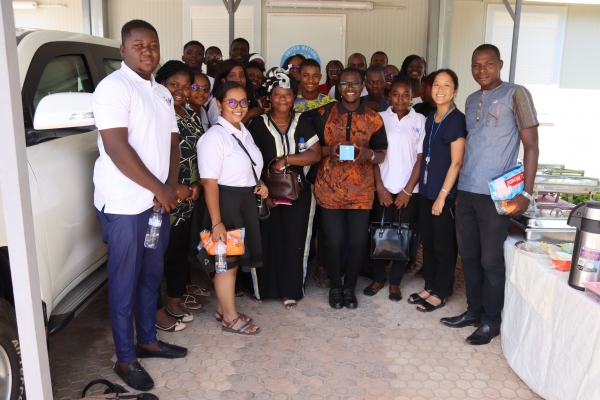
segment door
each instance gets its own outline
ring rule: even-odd
[[[106,256],[106,245],[102,242],[101,227],[96,217],[93,202],[93,167],[98,156],[97,141],[98,131],[94,126],[69,129],[56,129],[45,131],[35,131],[32,126],[33,117],[40,100],[48,94],[67,92],[83,92],[92,93],[99,80],[107,74],[104,69],[99,71],[92,56],[92,52],[87,44],[81,43],[54,42],[42,46],[33,58],[23,86],[23,96],[27,141],[27,157],[37,184],[42,208],[33,211],[43,216],[52,284],[52,299],[55,303],[61,299],[66,290],[89,274]],[[119,51],[115,49],[115,57],[119,57]]]
[[[307,58],[315,59],[320,63],[323,76],[321,83],[325,82],[326,77],[325,68],[327,63],[332,60],[340,60],[345,66],[346,18],[345,14],[291,14],[267,13],[267,66],[281,66],[284,60],[293,54],[302,54]]]

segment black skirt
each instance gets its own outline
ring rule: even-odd
[[[259,268],[263,266],[262,248],[256,196],[253,192],[255,187],[237,187],[218,185],[219,191],[219,200],[221,220],[227,230],[231,230],[241,228],[245,228],[245,252],[238,262],[232,263],[228,262],[228,268],[239,266],[246,272],[251,272],[251,268]],[[204,217],[203,229],[210,230],[212,226],[209,212],[206,210]]]

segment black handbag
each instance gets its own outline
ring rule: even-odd
[[[409,223],[391,222],[385,222],[385,212],[387,208],[384,209],[380,224],[375,223],[370,229],[371,244],[370,249],[371,259],[396,260],[405,261],[409,259],[409,250],[410,244],[413,234],[409,227]],[[398,220],[400,221],[401,210],[398,209],[399,216]]]
[[[304,186],[300,175],[290,169],[287,162],[283,171],[271,171],[271,165],[279,159],[275,158],[269,162],[266,172],[263,172],[261,177],[268,189],[271,198],[278,199],[283,199],[296,200],[299,198]]]
[[[268,207],[265,199],[260,195],[256,195],[257,199],[257,203],[258,215],[259,219],[264,220],[270,218],[270,211]],[[239,139],[233,134],[232,135],[249,158],[251,163],[251,169],[257,186],[261,187],[260,186],[260,182],[258,178],[254,169],[256,164],[251,157],[249,153],[245,147]]]

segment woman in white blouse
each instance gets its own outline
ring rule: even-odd
[[[372,221],[380,221],[384,211],[386,222],[398,222],[412,224],[418,210],[418,199],[413,194],[418,192],[418,186],[425,128],[425,117],[415,112],[410,106],[412,98],[411,82],[407,77],[397,76],[390,86],[390,97],[391,107],[380,113],[384,122],[388,140],[388,147],[386,157],[383,163],[374,168],[376,191],[376,197],[373,206]],[[389,300],[398,301],[402,298],[399,286],[406,269],[407,261],[394,260],[389,274]],[[373,296],[383,287],[386,279],[385,268],[390,260],[372,260],[374,274],[373,283],[364,289],[364,295]]]
[[[216,101],[221,114],[217,121],[200,139],[197,146],[200,177],[203,184],[208,212],[205,218],[205,227],[212,229],[212,241],[226,240],[226,231],[239,228],[245,228],[245,254],[240,257],[227,257],[227,273],[215,274],[214,283],[218,301],[215,318],[222,323],[223,331],[249,335],[259,333],[260,329],[252,323],[252,318],[236,312],[234,295],[236,275],[238,267],[249,270],[262,267],[262,252],[256,194],[266,198],[268,194],[267,187],[260,181],[257,186],[252,167],[257,176],[261,173],[263,166],[262,155],[249,133],[241,121],[248,112],[248,100],[245,88],[238,82],[225,82],[216,94]]]

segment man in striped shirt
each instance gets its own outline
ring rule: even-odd
[[[532,195],[538,160],[538,122],[531,94],[522,86],[502,81],[500,73],[503,65],[498,48],[490,44],[483,44],[474,51],[472,58],[472,75],[482,88],[470,95],[466,103],[467,134],[464,161],[459,177],[456,216],[457,239],[464,272],[468,307],[466,312],[456,317],[442,318],[441,323],[451,327],[477,326],[477,330],[465,340],[472,345],[488,344],[500,332],[501,314],[504,303],[505,266],[503,245],[507,235],[510,216],[517,216],[524,213],[533,199]],[[524,145],[524,170],[525,190],[509,202],[515,209],[508,215],[499,215],[491,198],[488,183],[489,179],[516,165],[520,142]]]

